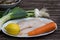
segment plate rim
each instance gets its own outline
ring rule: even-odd
[[[24,37],[38,37],[38,36],[44,36],[53,33],[55,30],[57,30],[57,24],[56,24],[56,28],[53,30],[47,33],[36,35],[35,36],[24,36]],[[12,37],[21,37],[21,36],[13,36],[13,35],[10,35],[4,32],[4,25],[9,22],[8,20],[6,23],[4,23],[1,29],[4,34],[8,35],[8,36],[12,36]],[[20,20],[21,21],[21,20],[26,20],[26,19],[35,19],[31,17],[31,18],[15,19],[15,20],[10,20],[10,21],[16,21],[16,20]],[[38,19],[47,19],[47,18],[38,18]],[[52,21],[51,19],[48,19],[48,20],[51,20],[53,23],[54,21]],[[22,37],[23,37],[23,36]]]

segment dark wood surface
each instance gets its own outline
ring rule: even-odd
[[[30,38],[16,38],[8,36],[1,32],[0,33],[0,40],[60,40],[60,0],[22,0],[19,4],[18,6],[26,10],[30,9],[39,8],[39,9],[43,8],[47,8],[48,10],[49,15],[50,14],[52,20],[53,20],[57,23],[58,27],[58,29],[53,33],[52,34],[40,37]]]

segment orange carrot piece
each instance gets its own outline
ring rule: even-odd
[[[28,33],[29,36],[32,36],[45,33],[53,30],[56,28],[56,23],[55,22],[51,22],[41,27],[35,29],[29,32]]]

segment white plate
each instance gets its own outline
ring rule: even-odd
[[[24,34],[24,36],[22,36],[18,35],[17,36],[9,35],[9,34],[5,32],[4,27],[6,27],[8,24],[14,22],[12,23],[17,23],[24,20],[36,19],[36,18],[25,18],[23,19],[11,20],[5,23],[2,28],[2,32],[6,34],[7,35],[15,37],[34,37],[47,35],[52,33],[57,29],[57,25],[56,23],[56,28],[55,29],[51,31],[46,33],[33,36],[25,36],[25,35],[26,35],[28,34]],[[38,19],[46,22],[54,22],[52,20],[45,18],[37,18]]]

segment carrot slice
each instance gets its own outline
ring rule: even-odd
[[[55,22],[51,22],[41,27],[35,29],[29,32],[28,33],[29,36],[32,36],[45,33],[53,30],[56,28],[56,23]]]

